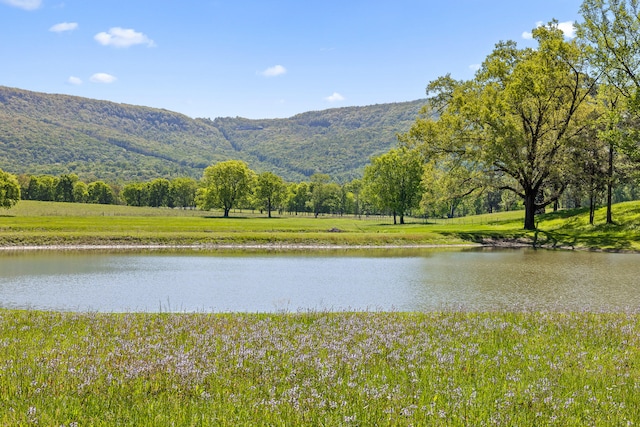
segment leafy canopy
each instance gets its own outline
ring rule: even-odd
[[[477,169],[500,188],[512,191],[523,199],[525,206],[525,229],[535,229],[534,215],[537,210],[555,201],[564,189],[565,165],[577,135],[582,131],[589,108],[587,101],[595,83],[586,73],[587,63],[581,47],[574,41],[565,41],[556,21],[532,31],[539,47],[521,49],[512,41],[498,43],[492,53],[487,57],[473,80],[460,82],[452,80],[449,76],[437,80],[428,87],[434,108],[441,113],[437,120],[432,116],[424,116],[418,119],[414,127],[403,139],[406,145],[420,147],[427,157],[443,157],[451,159],[448,163]]]
[[[8,209],[15,205],[20,199],[20,187],[17,180],[15,176],[6,172],[5,172],[0,169],[0,207]]]
[[[229,211],[235,206],[245,201],[249,195],[255,178],[255,173],[251,171],[245,162],[236,160],[230,160],[215,164],[206,168],[202,180],[203,188],[200,189],[198,206],[206,211],[212,208],[223,208],[225,217],[229,217]]]

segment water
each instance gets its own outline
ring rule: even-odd
[[[429,311],[447,309],[483,311],[491,310],[636,311],[640,309],[640,255],[550,251],[526,250],[395,250],[288,252],[183,252],[109,253],[87,252],[0,252],[0,307],[71,311],[121,312],[126,311],[165,312],[273,312],[307,310],[364,310]]]

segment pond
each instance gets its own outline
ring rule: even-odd
[[[530,249],[488,250],[434,250],[430,249],[388,250],[369,249],[338,251],[183,251],[109,252],[75,251],[0,251],[0,307],[69,311],[125,312],[293,312],[303,310],[330,311],[357,310],[382,311],[430,311],[447,309],[481,311],[495,310],[594,311],[637,311],[640,307],[640,255],[534,250]]]

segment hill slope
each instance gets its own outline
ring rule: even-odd
[[[305,180],[315,172],[326,173],[336,180],[346,181],[361,175],[363,167],[372,155],[383,153],[396,144],[396,135],[406,131],[414,121],[424,101],[342,108],[300,114],[287,119],[252,120],[240,118],[193,119],[181,114],[164,110],[63,95],[45,94],[0,86],[0,168],[13,173],[46,173],[55,175],[72,172],[87,180],[96,178],[114,181],[146,180],[157,176],[170,177],[180,175],[200,177],[205,167],[218,161],[230,159],[244,160],[256,171],[272,171],[289,180]]]

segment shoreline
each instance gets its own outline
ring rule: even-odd
[[[30,245],[0,246],[0,252],[23,251],[96,251],[104,250],[109,251],[148,250],[239,250],[245,249],[250,250],[342,250],[355,249],[359,250],[372,249],[406,249],[471,248],[498,247],[498,245],[489,245],[477,243],[463,244],[427,244],[405,245],[347,245],[297,244],[200,244],[196,245],[180,244],[132,244],[78,245],[73,244],[67,245]],[[525,247],[530,245],[515,246],[500,246],[503,247]]]
[[[142,243],[68,244],[36,245],[0,245],[0,254],[14,252],[57,251],[62,252],[69,251],[111,251],[115,252],[140,251],[182,250],[187,251],[237,251],[241,250],[266,251],[316,251],[347,250],[442,249],[523,249],[528,248],[550,250],[640,254],[640,250],[591,247],[585,247],[569,245],[545,244],[537,244],[517,239],[502,239],[490,238],[477,243],[431,244],[385,244],[381,245],[371,244],[345,244],[315,243],[311,244],[299,243],[215,243],[193,244],[146,244]]]

